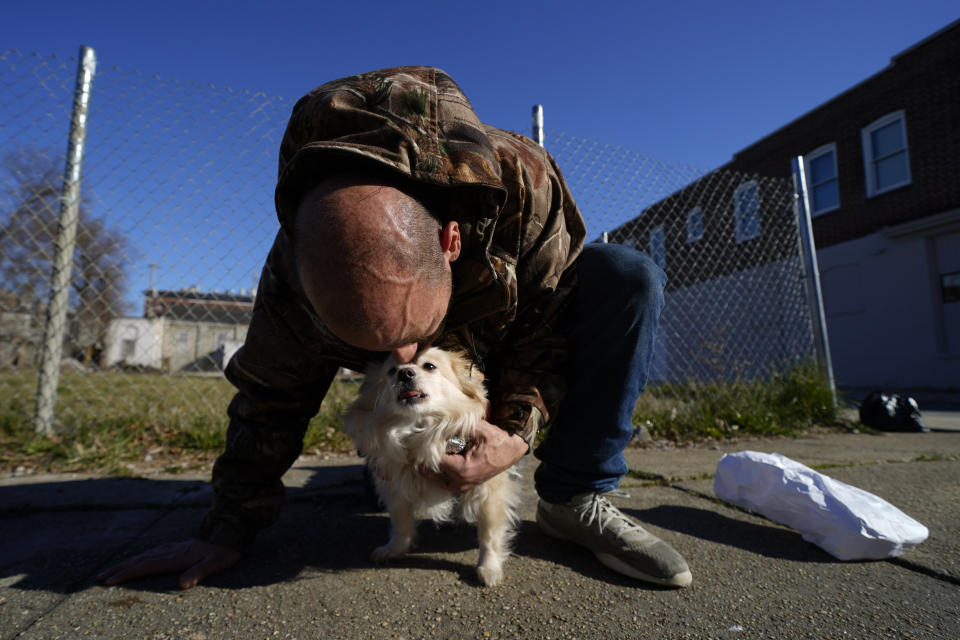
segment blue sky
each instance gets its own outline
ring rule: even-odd
[[[960,18],[958,0],[781,1],[555,2],[332,2],[320,0],[115,2],[46,0],[7,2],[0,20],[0,52],[12,49],[67,61],[65,76],[70,76],[80,44],[94,47],[99,62],[90,123],[106,128],[128,72],[139,71],[144,79],[134,86],[151,94],[139,99],[178,114],[182,106],[203,118],[213,146],[232,135],[216,112],[216,99],[195,106],[185,85],[261,93],[278,98],[272,118],[280,132],[292,101],[326,80],[388,66],[422,64],[442,67],[457,80],[484,121],[504,128],[529,132],[531,105],[545,105],[547,142],[576,138],[630,150],[658,161],[708,170],[725,163],[736,152],[887,66],[891,57]],[[128,157],[111,157],[111,148],[90,146],[84,172],[98,197],[95,213],[128,235],[138,254],[130,273],[129,310],[135,314],[153,262],[160,265],[156,284],[163,289],[197,285],[204,290],[247,289],[254,285],[276,224],[271,207],[275,149],[273,130],[261,140],[254,180],[231,202],[215,162],[195,165],[164,144],[165,129],[136,133],[142,144]],[[606,205],[573,186],[588,221]],[[0,122],[0,129],[29,139],[31,131],[15,122]],[[163,191],[148,184],[161,178],[184,185]],[[0,117],[19,106],[15,87],[9,104],[0,103]],[[64,134],[54,133],[52,145],[60,149]],[[253,211],[239,222],[235,211]],[[147,168],[137,173],[127,170],[129,164]],[[166,117],[153,112],[154,124]]]
[[[44,0],[6,3],[0,25],[0,48],[70,58],[82,43],[96,48],[99,63],[168,78],[262,92],[294,99],[324,81],[357,72],[402,64],[428,64],[446,69],[466,91],[483,120],[505,128],[527,128],[531,104],[544,104],[547,128],[640,152],[656,159],[710,169],[722,164],[740,149],[886,66],[892,56],[960,17],[958,0],[715,1],[625,2],[592,1],[514,2],[408,2],[252,1],[125,2]]]

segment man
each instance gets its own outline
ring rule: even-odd
[[[180,571],[183,589],[235,563],[260,529],[275,520],[284,494],[281,476],[300,454],[304,432],[340,366],[361,370],[366,362],[390,355],[405,364],[426,344],[463,349],[486,374],[491,400],[491,420],[480,425],[475,442],[462,454],[450,454],[436,481],[461,492],[513,465],[530,450],[540,427],[551,426],[537,451],[538,522],[545,534],[587,546],[608,567],[641,580],[679,588],[691,583],[691,574],[681,555],[611,505],[603,494],[614,489],[627,469],[622,453],[633,432],[630,414],[646,382],[663,295],[664,273],[639,251],[616,245],[583,245],[586,228],[554,160],[531,140],[481,124],[460,88],[442,70],[424,67],[399,67],[342,79],[320,86],[296,104],[281,145],[276,202],[281,228],[265,265],[247,341],[227,367],[226,375],[239,390],[231,404],[226,448],[213,469],[214,503],[195,539],[156,548],[104,572],[101,577],[111,584],[154,573]]]

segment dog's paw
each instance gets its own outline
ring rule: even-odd
[[[503,581],[504,573],[501,566],[478,566],[477,571],[478,576],[481,582],[484,586],[491,587],[497,586]]]
[[[388,543],[379,547],[375,548],[371,555],[371,560],[377,564],[382,564],[392,559],[398,558],[404,555],[407,549],[405,548],[399,548],[396,546]]]

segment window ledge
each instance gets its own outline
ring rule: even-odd
[[[811,218],[815,218],[823,216],[827,214],[835,212],[840,210],[842,206],[838,206],[814,212],[811,212]]]
[[[884,188],[885,189],[866,193],[868,199],[869,199],[881,196],[904,188],[912,185],[912,180],[908,181]]]

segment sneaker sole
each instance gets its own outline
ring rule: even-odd
[[[680,588],[689,586],[692,582],[692,573],[688,570],[668,578],[657,577],[646,574],[610,554],[593,550],[588,547],[584,547],[591,551],[603,565],[623,575],[639,580],[656,584],[661,586],[676,587]],[[541,530],[548,535],[557,539],[582,545],[562,534],[547,523],[537,510],[537,522]]]
[[[624,562],[615,556],[605,553],[593,551],[594,554],[601,563],[613,570],[629,577],[663,586],[682,588],[689,586],[692,582],[692,574],[689,570],[675,575],[671,578],[662,578],[656,577],[640,572],[630,565]]]

